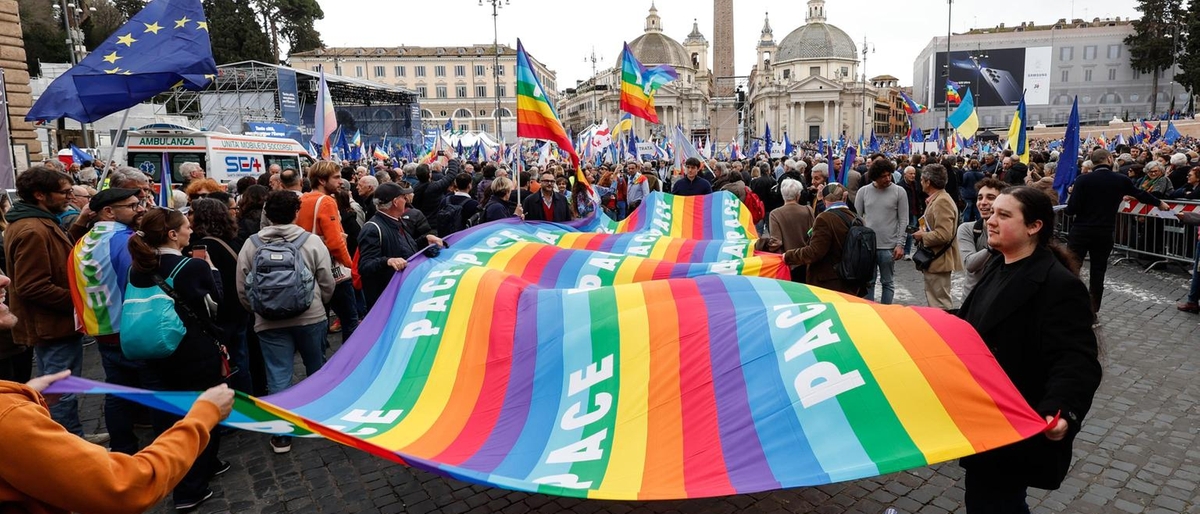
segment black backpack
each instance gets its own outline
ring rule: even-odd
[[[449,201],[449,197],[443,197],[440,201],[436,211],[429,219],[430,225],[436,230],[439,237],[445,237],[464,228],[462,220],[462,205]]]
[[[866,284],[873,278],[877,262],[876,257],[876,235],[873,230],[864,226],[860,218],[847,210],[845,216],[840,213],[841,209],[832,209],[834,213],[845,221],[849,227],[843,246],[842,260],[835,265],[835,269],[840,279],[848,283],[856,285]]]

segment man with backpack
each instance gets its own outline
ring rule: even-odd
[[[807,266],[805,284],[819,287],[861,297],[874,265],[874,234],[862,226],[861,220],[846,205],[848,190],[839,183],[831,183],[823,187],[822,194],[825,210],[816,217],[809,243],[801,248],[789,250],[784,253],[784,261],[789,266]]]
[[[873,230],[876,235],[876,269],[867,285],[864,298],[874,301],[874,288],[877,276],[882,285],[880,304],[891,304],[894,296],[894,262],[904,257],[904,242],[907,235],[905,230],[908,225],[908,208],[907,195],[903,188],[892,183],[894,166],[890,160],[881,157],[872,161],[866,172],[867,182],[872,185],[860,188],[855,200],[856,211],[862,215],[865,226]]]
[[[448,204],[459,210],[458,222],[453,230],[445,232],[437,231],[443,237],[444,237],[468,227],[468,222],[476,213],[480,211],[480,204],[471,193],[473,177],[471,174],[465,172],[460,174],[455,178],[455,182],[451,189],[452,194],[447,197]]]
[[[358,235],[359,252],[358,271],[362,279],[362,285],[368,310],[374,306],[396,272],[403,271],[407,266],[407,260],[427,245],[445,245],[437,235],[428,234],[423,236],[417,235],[415,226],[404,218],[414,193],[407,183],[385,183],[375,191],[376,213],[364,226]]]
[[[268,194],[263,213],[271,224],[249,239],[239,252],[237,270],[237,292],[242,305],[255,314],[254,329],[259,339],[266,368],[269,394],[274,394],[290,387],[294,366],[294,353],[300,353],[309,377],[325,363],[324,346],[327,328],[326,305],[334,296],[335,283],[329,251],[321,240],[295,224],[301,203],[300,198],[290,191],[276,191]],[[291,450],[291,437],[275,436],[270,439],[274,453],[285,453]]]

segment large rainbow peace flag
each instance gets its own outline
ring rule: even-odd
[[[780,280],[789,274],[778,255],[755,255],[750,214],[733,195],[723,192],[698,198],[653,194],[622,224],[598,217],[570,224],[493,222],[450,237],[450,247],[433,258],[414,257],[353,335],[319,372],[284,392],[263,398],[239,396],[227,426],[266,433],[327,438],[389,459],[465,481],[524,491],[607,499],[673,499],[735,494],[843,481],[919,467],[1006,445],[1042,432],[1047,425],[1021,397],[970,325],[939,310],[870,303],[838,293]],[[147,392],[72,378],[55,385],[52,392],[111,393],[164,410],[184,412],[198,394]]]

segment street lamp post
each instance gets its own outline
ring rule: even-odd
[[[948,0],[948,6],[947,32],[946,51],[946,63],[944,73],[945,80],[942,85],[942,90],[941,94],[945,96],[949,82],[951,51],[952,19],[952,8],[953,0]],[[950,136],[950,124],[949,120],[950,110],[950,102],[947,96],[944,101],[945,105],[945,114],[944,131],[945,143],[948,143]],[[947,146],[944,143],[943,149]]]
[[[860,139],[865,138],[865,134],[868,114],[873,114],[873,105],[868,109],[866,101],[867,73],[867,59],[868,53],[873,53],[875,49],[874,45],[868,42],[864,35],[862,54],[863,62],[862,85],[861,97],[862,97],[862,121],[860,129]]]
[[[604,57],[597,57],[593,47],[590,55],[583,60],[591,63],[593,72],[591,82],[593,124],[598,123],[599,122],[598,111],[597,88],[598,83],[597,66],[597,62],[602,62]]]
[[[500,111],[501,107],[500,90],[500,65],[499,63],[500,51],[498,44],[498,11],[504,6],[510,4],[509,0],[486,0],[493,7],[494,56],[494,63],[493,70],[496,102],[495,103],[495,111],[496,133],[498,141],[502,143],[504,138],[501,128],[501,120]],[[485,0],[479,0],[478,6],[484,6]]]

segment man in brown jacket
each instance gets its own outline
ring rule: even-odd
[[[840,278],[835,267],[842,259],[844,245],[850,228],[850,224],[856,216],[849,210],[846,201],[849,193],[845,187],[837,183],[830,183],[823,188],[822,192],[825,211],[816,217],[811,236],[806,247],[785,251],[784,260],[788,266],[807,265],[806,284],[836,291],[859,297],[866,288],[861,284],[850,284]]]
[[[15,341],[33,346],[38,368],[38,375],[49,375],[68,369],[76,376],[82,376],[82,337],[74,328],[73,309],[68,286],[68,256],[74,247],[58,223],[56,215],[64,211],[72,195],[72,183],[68,175],[47,167],[35,166],[17,176],[16,187],[20,199],[5,216],[9,224],[4,248],[12,282],[10,306],[18,320],[12,332]],[[53,419],[70,432],[80,436],[84,435],[78,412],[78,399],[71,393],[49,408]],[[106,442],[108,436],[94,437],[93,442]]]
[[[958,212],[956,204],[945,190],[948,179],[947,170],[941,164],[928,164],[921,170],[921,186],[928,197],[926,201],[927,205],[920,228],[912,237],[939,256],[933,260],[929,268],[923,272],[925,289],[928,306],[952,310],[951,283],[952,272],[963,270],[960,254],[956,244],[956,235]]]

